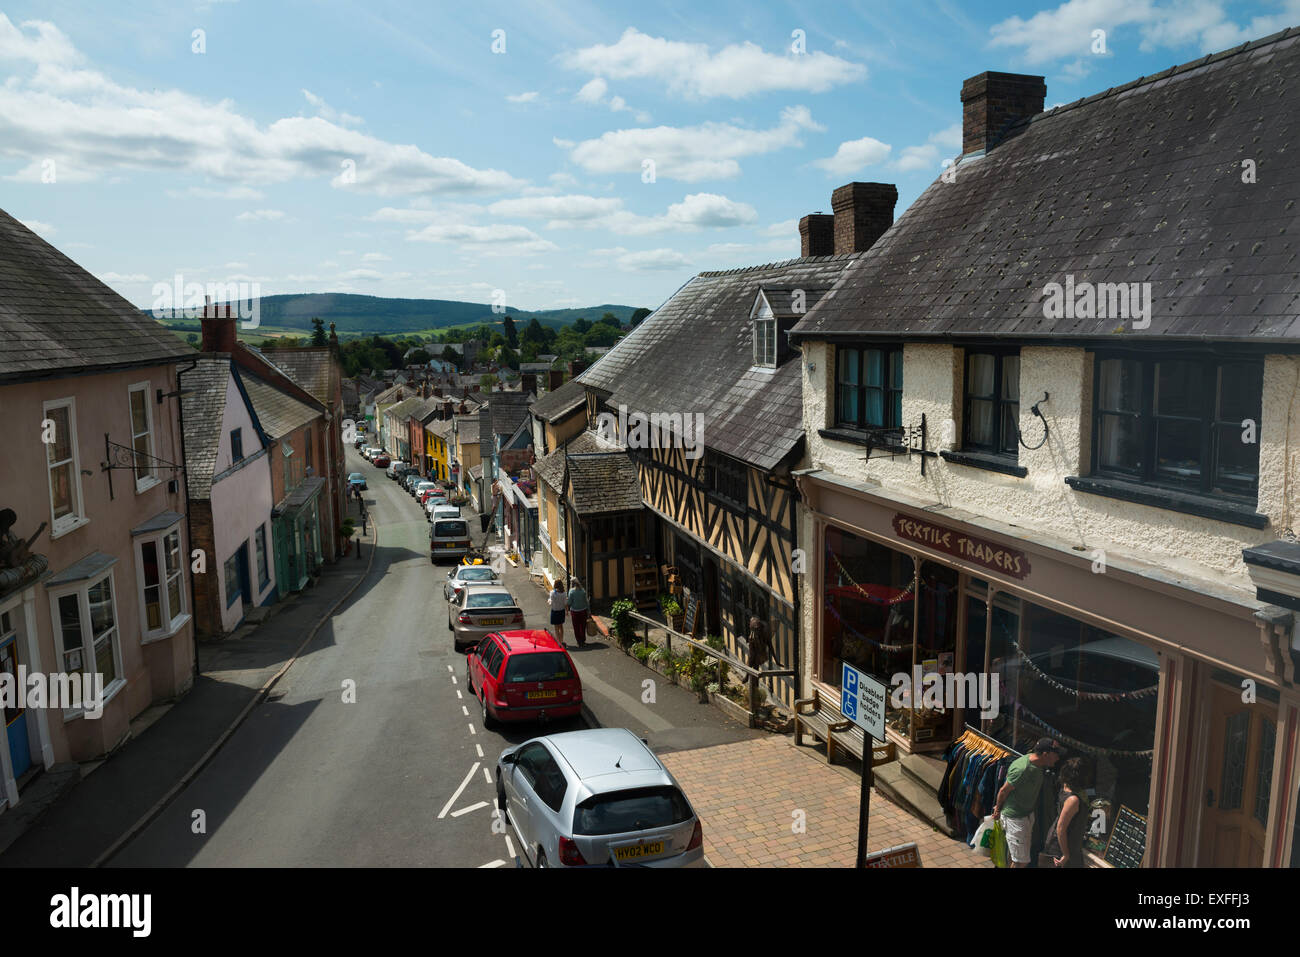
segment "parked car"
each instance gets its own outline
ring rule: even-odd
[[[522,856],[536,867],[636,865],[659,868],[704,866],[702,823],[671,773],[640,739],[627,729],[601,728],[542,736],[505,750],[497,761],[496,778],[497,803],[519,840]]]
[[[390,480],[395,479],[399,470],[410,467],[408,463],[400,461],[392,461],[386,469],[386,475]]]
[[[383,452],[383,449],[375,446],[368,446],[363,451],[363,457],[368,461],[373,462],[374,458]]]
[[[354,442],[354,449],[361,450],[365,448],[366,437],[362,436],[358,436]]]
[[[456,519],[461,518],[460,508],[447,504],[444,497],[440,503],[434,505],[430,513],[430,520],[435,521],[446,519]],[[432,503],[439,496],[434,496],[428,500]]]
[[[376,468],[385,469],[391,464],[391,458],[386,454],[380,454],[372,461]]]
[[[426,505],[429,497],[441,494],[441,489],[433,482],[427,482],[417,486],[416,497],[422,506]]]
[[[440,489],[425,497],[424,505],[426,516],[430,521],[434,521],[436,510],[448,507],[446,494]],[[459,510],[454,514],[447,516],[453,518],[460,518]]]
[[[468,689],[479,700],[484,728],[492,728],[497,722],[542,721],[578,716],[581,712],[582,690],[577,670],[568,653],[549,632],[538,630],[511,630],[490,633],[481,640],[467,660],[466,680]]]
[[[430,526],[430,545],[431,561],[436,562],[445,558],[459,559],[468,554],[471,543],[468,523],[463,519],[447,519],[432,522]]]
[[[505,586],[490,565],[482,564],[480,565],[459,565],[448,572],[447,579],[443,587],[444,598],[454,604],[458,604],[460,592],[468,583],[488,583],[501,587]]]
[[[522,628],[524,623],[523,613],[516,600],[499,582],[479,583],[469,582],[461,589],[455,602],[449,603],[448,628],[453,634],[453,645],[456,652],[479,643],[487,634],[505,627]]]
[[[414,471],[405,475],[402,481],[403,486],[409,494],[414,494],[414,490],[417,484],[423,480],[418,471]]]
[[[357,487],[364,491],[368,488],[364,475],[359,472],[349,474],[348,481],[349,491]]]

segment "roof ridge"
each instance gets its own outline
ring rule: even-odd
[[[860,251],[852,253],[840,253],[829,256],[813,257],[800,257],[760,264],[724,270],[703,271],[697,274],[695,278],[713,278],[729,275],[735,275],[787,266],[795,264],[814,263],[822,263],[851,258],[861,255]]]

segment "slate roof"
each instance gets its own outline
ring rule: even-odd
[[[455,416],[459,438],[459,442],[463,445],[476,444],[480,443],[480,415],[476,413],[475,415]]]
[[[426,424],[443,409],[445,401],[444,397],[431,397],[421,401],[421,403],[411,414],[414,418],[422,424]]]
[[[704,446],[770,470],[790,454],[803,439],[800,363],[792,357],[775,370],[753,370],[753,324],[750,317],[760,287],[817,289],[830,287],[843,270],[861,255],[856,253],[791,260],[748,268],[699,274],[578,377],[582,382],[608,392],[608,410],[616,414],[621,403],[632,413],[702,413]]]
[[[1291,341],[1300,336],[1300,33],[1293,29],[1126,84],[1020,122],[984,156],[963,158],[951,183],[936,180],[881,239],[845,272],[834,289],[796,326],[796,336],[1008,336],[1016,339],[1209,340]],[[1078,283],[1151,283],[1151,326],[1139,331],[1122,318],[1044,318],[1044,289],[1070,275]],[[1243,160],[1257,161],[1257,183],[1243,183]]]
[[[441,437],[445,438],[451,435],[455,421],[451,419],[433,419],[424,425],[425,430]]]
[[[605,441],[589,430],[573,437],[565,448],[558,449],[536,461],[533,467],[539,478],[558,491],[563,488],[566,450],[568,457],[570,499],[576,512],[582,516],[641,509],[642,505],[638,468],[628,453],[616,445]]]
[[[507,437],[513,436],[529,417],[528,407],[533,398],[531,394],[517,391],[513,392],[492,392],[488,399],[487,411],[490,417],[492,434]]]
[[[272,439],[278,439],[322,415],[322,411],[313,407],[293,396],[281,391],[265,381],[251,374],[241,375],[241,381],[261,427]]]
[[[225,353],[200,357],[195,367],[182,373],[181,382],[184,393],[181,397],[186,479],[189,498],[197,500],[209,499],[217,457],[227,397],[227,385],[231,372],[231,360]],[[260,442],[250,435],[250,451],[260,447]]]
[[[0,380],[50,377],[65,372],[150,365],[194,357],[193,348],[4,211],[0,209]]]
[[[261,355],[278,367],[299,385],[328,408],[332,402],[331,379],[333,360],[330,348],[326,346],[268,350]]]
[[[554,423],[570,414],[584,405],[586,400],[586,389],[578,379],[571,379],[558,388],[544,394],[529,406],[530,411],[547,422]]]

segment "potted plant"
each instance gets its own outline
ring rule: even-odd
[[[635,607],[634,603],[627,599],[619,599],[612,604],[610,611],[614,634],[622,647],[626,648],[631,645],[635,638],[634,624],[630,616]]]
[[[680,604],[674,596],[670,594],[660,595],[660,603],[665,619],[675,631],[683,631],[685,613]]]

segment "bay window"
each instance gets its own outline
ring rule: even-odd
[[[59,663],[63,672],[69,674],[100,674],[106,691],[121,677],[119,630],[112,571],[110,570],[75,587],[51,592],[52,614]]]

